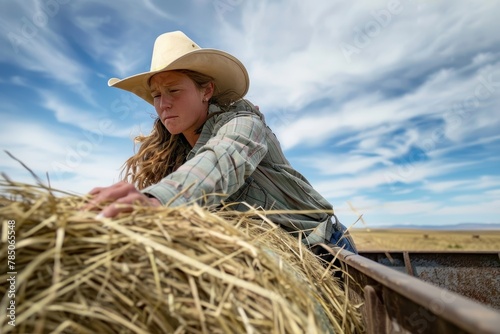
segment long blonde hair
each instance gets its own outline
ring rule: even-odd
[[[140,135],[134,138],[134,142],[140,145],[138,151],[124,163],[121,174],[122,179],[133,184],[139,189],[143,189],[153,184],[157,183],[166,176],[178,169],[185,161],[187,156],[191,149],[190,145],[182,134],[172,135],[168,131],[159,118],[156,118],[151,132],[148,136]],[[204,88],[208,84],[215,81],[212,77],[196,72],[188,70],[177,70],[187,75],[195,84],[200,89]],[[218,105],[222,108],[227,104],[226,99],[229,92],[218,93],[215,86],[214,94],[208,103]]]

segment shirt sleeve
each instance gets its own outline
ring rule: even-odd
[[[145,188],[143,192],[155,197],[164,205],[177,206],[189,203],[197,203],[201,205],[219,204],[222,198],[233,193],[243,185],[247,177],[253,173],[267,152],[267,147],[265,125],[258,115],[247,112],[242,113],[234,112],[227,112],[209,119],[214,122],[205,126],[208,130],[204,128],[199,140],[203,140],[204,132],[208,131],[209,140],[196,151],[195,155],[175,171],[163,179],[157,184]]]

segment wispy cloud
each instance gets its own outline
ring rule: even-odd
[[[460,216],[473,217],[477,214],[477,217],[483,217],[485,214],[491,217],[500,214],[500,199],[484,202],[472,202],[466,205],[462,204],[458,205],[449,205],[439,209],[432,212],[433,215],[442,216],[446,216],[453,215],[459,218],[460,220]],[[485,222],[492,223],[492,222],[499,223],[496,219],[489,218],[492,220]]]
[[[7,33],[0,38],[0,42],[4,45],[0,54],[0,60],[13,64],[18,68],[39,73],[54,82],[69,86],[89,102],[92,102],[93,93],[85,83],[91,71],[79,60],[68,41],[59,33],[53,30],[55,21],[65,8],[55,1],[53,6],[44,5],[39,1],[9,4],[9,15],[5,15],[0,23],[1,30]]]
[[[460,192],[481,191],[488,190],[486,189],[500,188],[500,177],[484,175],[480,177],[470,177],[462,179],[458,179],[450,181],[438,181],[428,182],[423,185],[423,188],[432,192],[438,193],[454,191]]]
[[[101,185],[104,180],[108,184],[118,181],[119,170],[131,147],[131,143],[117,151],[110,144],[106,139],[97,137],[79,138],[72,136],[71,131],[64,130],[56,125],[43,124],[26,120],[21,121],[4,118],[9,125],[0,127],[0,139],[1,147],[0,169],[13,179],[21,182],[34,183],[34,178],[16,161],[8,157],[3,150],[7,150],[44,180],[47,173],[54,187],[64,190],[85,193],[95,186]],[[72,182],[78,179],[78,183]]]
[[[120,118],[104,109],[98,110],[91,107],[85,109],[65,101],[57,95],[47,91],[40,90],[39,92],[43,99],[42,106],[53,113],[58,122],[70,125],[81,130],[96,133],[102,136],[112,137],[131,138],[139,134],[140,129],[149,127],[149,124],[135,124],[131,126],[123,126],[124,122],[120,121]]]

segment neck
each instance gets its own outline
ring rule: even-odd
[[[184,137],[191,147],[192,148],[194,147],[200,136],[200,134],[198,133],[193,133],[187,134],[183,133],[183,135]]]

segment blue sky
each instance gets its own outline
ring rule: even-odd
[[[0,170],[17,181],[35,182],[27,172],[2,151],[8,150],[42,177],[48,172],[53,187],[82,194],[96,186],[106,186],[118,181],[121,165],[134,151],[133,136],[150,131],[154,113],[151,106],[128,93],[106,86],[110,77],[121,78],[148,70],[154,38],[165,31],[182,30],[201,46],[225,50],[239,58],[249,70],[251,85],[247,98],[259,107],[279,138],[290,161],[332,203],[344,225],[352,225],[360,213],[368,227],[392,224],[451,224],[469,222],[500,224],[500,20],[500,1],[429,1],[425,0],[355,1],[324,0],[318,1],[277,0],[97,1],[60,0],[16,1],[1,0],[0,29]]]

